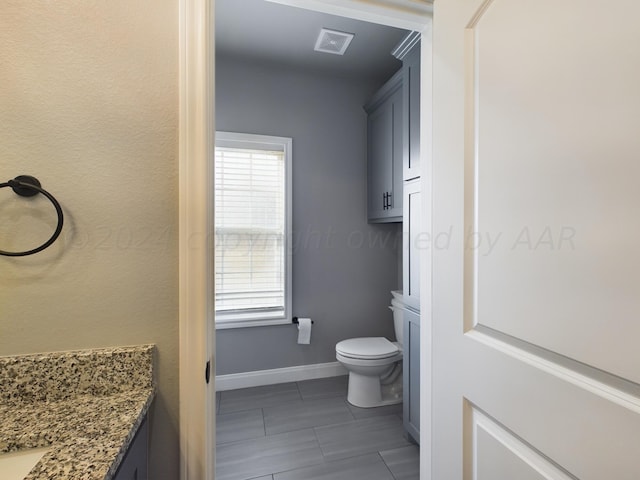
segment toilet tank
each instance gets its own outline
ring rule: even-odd
[[[392,305],[388,308],[392,310],[396,340],[399,343],[404,346],[404,328],[403,313],[403,309],[397,306]]]

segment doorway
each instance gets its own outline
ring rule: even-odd
[[[213,478],[213,446],[215,441],[213,381],[207,386],[202,385],[202,368],[206,363],[208,372],[215,371],[215,329],[213,323],[212,268],[213,250],[210,246],[206,232],[211,232],[212,204],[209,197],[212,191],[213,151],[215,124],[215,109],[212,89],[213,77],[213,5],[205,0],[181,0],[181,69],[184,82],[181,91],[181,190],[184,194],[184,200],[181,204],[181,285],[190,287],[181,289],[181,389],[181,429],[181,442],[183,453],[182,478]],[[277,1],[292,6],[423,32],[423,38],[430,38],[430,4],[411,1],[378,2],[376,6],[360,1],[342,1],[338,7],[333,2],[322,0]],[[430,99],[428,93],[422,96],[422,128],[421,137],[428,145],[431,123],[427,115]],[[427,386],[430,381],[430,368],[423,368],[421,409],[426,412],[430,411]],[[428,69],[431,61],[428,49],[422,49],[423,92],[430,92]],[[426,436],[421,453],[421,479],[427,479],[425,466],[429,464],[429,445]],[[428,431],[428,415],[422,415],[423,431]],[[423,299],[428,299],[427,282],[423,280]],[[424,328],[423,340],[430,341],[429,329]]]

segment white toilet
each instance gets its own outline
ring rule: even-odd
[[[347,400],[354,406],[367,408],[402,403],[402,387],[403,381],[402,370],[403,320],[401,304],[397,296],[398,292],[391,292],[395,294],[390,308],[393,312],[394,325],[397,342],[392,342],[383,337],[366,337],[346,339],[336,344],[336,359],[349,371],[348,395]]]

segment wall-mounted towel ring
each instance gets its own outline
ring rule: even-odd
[[[34,249],[22,252],[11,252],[0,250],[0,255],[9,256],[25,256],[37,253],[49,247],[58,237],[62,230],[64,218],[62,209],[59,203],[52,195],[42,188],[40,182],[34,177],[26,175],[20,175],[14,179],[4,183],[0,183],[0,188],[11,187],[16,194],[25,197],[29,197],[37,195],[38,193],[42,194],[48,198],[56,209],[58,220],[56,229],[52,236],[42,245]]]

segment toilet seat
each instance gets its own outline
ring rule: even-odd
[[[383,337],[363,337],[344,340],[336,344],[336,353],[348,358],[363,360],[378,360],[397,356],[401,351],[396,344]]]

